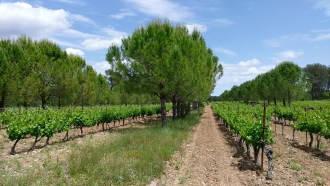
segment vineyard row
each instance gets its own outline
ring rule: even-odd
[[[160,114],[161,110],[158,105],[142,106],[116,107],[93,107],[81,109],[77,108],[69,108],[57,110],[58,109],[38,110],[31,109],[27,110],[23,110],[19,112],[15,111],[8,111],[0,114],[0,125],[8,126],[6,130],[9,139],[16,142],[13,144],[10,154],[16,154],[15,148],[18,142],[23,139],[29,137],[34,137],[35,139],[30,151],[34,149],[37,142],[38,142],[44,137],[46,137],[46,145],[49,145],[49,140],[55,133],[66,132],[66,137],[68,140],[68,133],[71,128],[80,128],[82,134],[84,127],[90,127],[101,124],[104,131],[105,124],[109,123],[124,120],[128,118],[132,118],[134,119],[140,116],[151,116],[155,114]],[[167,110],[170,110],[170,105],[167,105]]]

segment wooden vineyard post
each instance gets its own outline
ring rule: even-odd
[[[262,173],[263,171],[263,160],[264,154],[263,156],[264,152],[265,142],[265,137],[264,133],[265,131],[266,115],[266,101],[264,101],[263,108],[264,108],[263,113],[262,129],[262,147],[261,151],[262,149],[261,156],[261,165],[260,169]]]
[[[307,137],[308,139],[308,134],[307,129],[305,135],[306,146],[308,146],[308,144]],[[307,110],[306,106],[304,110],[305,110],[305,118],[306,116]]]

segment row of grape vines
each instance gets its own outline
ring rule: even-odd
[[[330,136],[330,102],[325,101],[321,102],[300,102],[294,103],[292,107],[277,107],[273,109],[273,111],[275,118],[274,124],[282,124],[282,135],[284,126],[288,126],[293,127],[292,139],[295,140],[295,131],[301,131],[306,133],[306,145],[307,143],[307,134],[309,134],[310,138],[309,146],[312,147],[314,135],[318,136],[317,137],[317,142],[316,146],[318,150],[322,136],[323,137],[329,140]]]
[[[271,106],[272,105],[267,106],[267,124],[273,116],[274,120],[273,123],[282,125],[282,134],[284,134],[284,126],[289,126],[293,128],[292,140],[295,140],[295,131],[306,132],[306,145],[307,143],[307,134],[309,134],[310,139],[309,146],[312,147],[314,135],[316,135],[316,148],[319,148],[320,142],[322,137],[330,139],[330,101],[302,101],[300,102],[294,102],[291,107]],[[219,103],[213,103],[212,106],[215,114],[224,120],[224,122],[230,126],[232,133],[242,135],[246,130],[243,125],[247,125],[252,128],[258,126],[257,123],[260,122],[260,118],[262,110],[260,107],[256,106],[247,105],[235,102],[223,102]],[[276,130],[276,124],[274,129]],[[242,138],[246,138],[243,135]],[[259,143],[261,142],[259,138]]]
[[[260,150],[264,145],[273,143],[273,136],[271,130],[270,122],[271,116],[271,112],[267,112],[266,119],[265,128],[262,127],[263,113],[263,109],[262,105],[258,106],[254,106],[242,104],[234,102],[223,102],[219,103],[212,103],[211,106],[215,115],[221,120],[221,122],[227,126],[233,135],[237,135],[239,138],[238,149],[238,153],[242,153],[243,149],[243,142],[245,142],[246,147],[246,151],[248,158],[250,155],[250,146],[252,146],[254,150],[254,160],[256,164],[258,161],[258,155]],[[264,130],[264,142],[262,136],[263,128]]]
[[[82,109],[80,108],[76,108],[52,109],[43,110],[37,109],[19,110],[15,109],[6,111],[0,114],[0,125],[7,127],[6,131],[9,139],[15,142],[11,150],[11,155],[16,153],[15,149],[18,142],[23,139],[29,137],[34,137],[35,139],[30,151],[34,149],[37,142],[41,141],[41,138],[46,137],[46,144],[49,144],[49,140],[55,133],[66,132],[65,138],[68,138],[68,131],[75,128],[80,128],[81,134],[83,133],[83,127],[91,127],[97,125],[102,125],[103,131],[108,123],[119,121],[129,118],[135,119],[139,116],[151,116],[155,114],[160,114],[161,110],[158,105],[150,105],[148,106],[131,106],[125,107],[121,106],[115,107],[91,107]],[[170,110],[170,105],[167,105],[167,110]]]
[[[282,123],[282,133],[283,131],[283,126],[287,124],[294,127],[293,134],[293,140],[295,130],[304,131],[306,132],[306,142],[307,140],[307,133],[309,133],[311,138],[310,147],[313,139],[313,134],[317,134],[317,148],[319,148],[319,143],[322,136],[326,138],[330,138],[329,131],[330,127],[329,122],[330,121],[329,102],[295,102],[292,107],[284,107],[266,106],[266,102],[262,105],[248,105],[236,102],[216,102],[211,104],[214,113],[233,135],[238,137],[237,155],[243,155],[244,150],[243,143],[245,143],[247,157],[250,157],[250,144],[253,148],[254,154],[254,161],[257,165],[260,148],[265,153],[268,160],[268,169],[266,179],[272,179],[273,162],[272,158],[273,150],[267,147],[267,144],[272,144],[274,140],[274,136],[271,127],[271,122],[273,118],[277,119],[272,123]],[[262,172],[263,169],[263,154],[260,166]],[[293,122],[293,126],[289,124]]]

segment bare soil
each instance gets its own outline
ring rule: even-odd
[[[134,119],[130,118],[124,120],[108,123],[104,125],[104,131],[101,123],[100,125],[96,125],[92,127],[83,127],[83,133],[81,133],[80,128],[73,128],[69,131],[68,135],[68,139],[65,139],[66,132],[56,133],[49,141],[49,145],[46,145],[46,137],[42,138],[37,144],[34,151],[37,151],[44,148],[63,144],[82,138],[92,135],[100,133],[109,132],[107,133],[114,131],[118,129],[122,129],[134,126],[135,127],[143,127],[146,123],[151,124],[153,123],[149,121],[153,121],[158,120],[158,115],[150,116],[146,116],[142,118],[138,118]],[[10,156],[11,147],[12,147],[15,141],[10,141],[6,133],[6,129],[0,129],[0,159],[3,157]],[[30,149],[34,141],[34,137],[27,136],[25,139],[21,139],[18,143],[16,147],[16,152],[19,156],[19,154],[26,154],[31,153]]]
[[[71,151],[77,148],[78,146],[90,143],[94,144],[98,143],[106,137],[111,137],[108,139],[116,140],[119,136],[119,131],[129,128],[141,128],[158,123],[159,117],[155,115],[151,117],[138,118],[137,120],[127,119],[124,121],[108,123],[107,129],[103,131],[102,125],[82,129],[84,130],[82,135],[80,129],[71,129],[69,132],[69,140],[62,140],[66,133],[67,132],[57,133],[49,140],[50,144],[45,146],[45,139],[43,139],[37,143],[35,150],[29,152],[29,149],[34,142],[34,138],[30,137],[20,140],[16,148],[16,155],[10,155],[11,148],[14,142],[9,140],[5,130],[0,130],[0,173],[6,173],[0,176],[4,176],[20,174],[24,174],[24,172],[28,172],[36,168],[44,167],[48,163],[56,163],[64,161],[65,162]]]
[[[269,146],[274,152],[273,156],[274,160],[273,180],[266,180],[266,171],[260,173],[259,167],[254,164],[252,160],[246,157],[237,157],[237,142],[228,131],[214,116],[210,107],[206,106],[204,113],[200,122],[193,132],[188,141],[182,146],[181,150],[174,154],[172,160],[166,163],[166,168],[161,178],[153,181],[150,185],[248,185],[330,185],[330,175],[329,140],[323,140],[322,146],[323,150],[317,150],[305,146],[305,134],[301,132],[296,132],[295,137],[296,141],[292,141],[292,128],[288,127],[284,127],[284,135],[282,135],[281,126],[277,126],[277,130],[275,136],[275,143]],[[268,168],[266,156],[264,158],[264,171]]]
[[[261,173],[251,159],[244,157],[236,157],[237,139],[231,135],[227,128],[214,117],[210,107],[206,106],[200,122],[195,128],[187,141],[182,146],[180,150],[175,153],[170,161],[166,163],[166,167],[161,178],[155,180],[149,185],[283,185],[330,185],[330,141],[322,139],[321,146],[321,150],[315,150],[315,141],[312,148],[305,146],[305,133],[299,132],[295,132],[295,141],[292,140],[292,127],[284,127],[284,135],[282,135],[281,126],[276,124],[275,143],[269,146],[275,151],[273,155],[274,161],[273,180],[265,180],[266,172]],[[87,143],[97,143],[106,136],[111,136],[115,140],[119,136],[115,131],[131,127],[143,127],[147,124],[151,124],[154,122],[147,122],[146,124],[142,118],[138,122],[126,121],[124,126],[119,126],[116,122],[116,128],[102,132],[102,126],[84,129],[84,135],[80,135],[80,129],[75,129],[70,131],[70,140],[62,142],[65,133],[56,134],[51,140],[49,146],[44,146],[45,140],[39,142],[36,150],[29,152],[27,150],[33,142],[32,138],[24,139],[19,142],[17,149],[18,154],[13,156],[9,154],[13,142],[9,141],[4,130],[0,130],[0,170],[7,173],[4,176],[12,174],[24,174],[24,172],[35,167],[45,166],[46,162],[58,162],[64,160],[70,152],[78,146]],[[265,156],[264,165],[264,169],[267,170],[267,160]],[[157,120],[157,116],[147,120]],[[275,125],[271,126],[275,129]]]

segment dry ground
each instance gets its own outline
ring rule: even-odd
[[[149,185],[260,185],[330,185],[330,141],[322,139],[321,150],[316,150],[305,146],[305,134],[300,132],[296,132],[296,141],[292,142],[292,129],[285,126],[284,135],[281,134],[281,127],[277,125],[277,131],[275,135],[275,143],[270,146],[274,152],[274,179],[271,181],[265,179],[266,173],[259,173],[250,159],[239,157],[234,157],[237,143],[227,130],[214,116],[210,107],[206,106],[200,122],[195,128],[187,142],[183,144],[181,150],[174,154],[172,159],[167,163],[162,177],[154,181]],[[141,127],[142,120],[137,123],[132,123],[125,126],[103,132],[99,132],[102,127],[96,128],[84,129],[85,136],[81,137],[77,137],[80,132],[78,129],[74,132],[76,137],[66,142],[60,142],[64,134],[58,134],[51,140],[51,145],[41,149],[43,142],[38,143],[42,145],[38,149],[29,153],[24,151],[32,145],[33,139],[25,139],[19,143],[17,150],[19,154],[13,156],[9,155],[10,149],[13,142],[8,141],[4,130],[0,130],[0,169],[4,170],[10,174],[24,174],[24,170],[30,169],[34,167],[42,166],[50,160],[55,161],[60,161],[68,156],[66,155],[78,145],[86,143],[96,143],[101,139],[109,135],[116,139],[118,134],[113,131],[128,127]],[[267,169],[267,161],[265,157],[265,169]],[[73,130],[69,133],[73,138]]]
[[[330,185],[330,169],[329,146],[330,142],[323,139],[323,151],[315,150],[304,146],[304,133],[296,132],[296,136],[297,142],[291,142],[292,128],[285,127],[284,136],[281,135],[281,130],[277,130],[275,137],[275,143],[270,146],[274,152],[274,169],[273,173],[274,179],[271,181],[265,179],[266,173],[257,171],[251,160],[243,157],[233,157],[236,152],[236,141],[229,133],[226,128],[215,119],[209,106],[207,106],[203,115],[200,123],[195,129],[189,140],[183,146],[181,150],[174,155],[171,161],[166,163],[166,169],[163,175],[160,179],[154,181],[149,185]],[[265,156],[265,169],[267,169],[267,160]],[[281,129],[278,125],[276,129]]]

